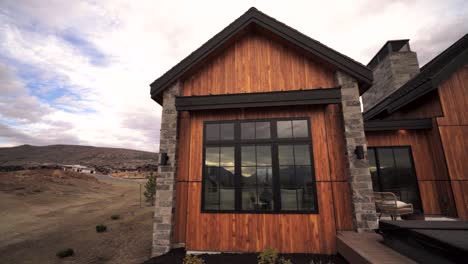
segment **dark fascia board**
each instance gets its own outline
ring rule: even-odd
[[[252,7],[248,11],[225,28],[188,56],[151,84],[151,97],[160,104],[162,102],[161,93],[167,88],[174,83],[186,72],[191,69],[191,67],[205,59],[209,54],[217,49],[233,36],[240,31],[252,23],[264,28],[285,39],[297,46],[333,65],[344,72],[352,76],[358,80],[368,85],[372,85],[373,77],[372,71],[364,65],[338,52],[286,25]]]
[[[425,119],[401,120],[369,120],[364,122],[364,131],[381,131],[404,130],[430,129],[432,129],[432,119],[427,118]]]
[[[390,114],[395,112],[430,92],[438,88],[441,83],[447,79],[458,69],[468,63],[468,33],[459,40],[436,57],[422,68],[420,73],[401,87],[388,97],[378,104],[363,114],[365,120],[369,120],[377,116],[385,113]]]
[[[337,104],[341,103],[341,95],[340,88],[323,88],[318,89],[314,89],[291,91],[270,92],[220,95],[196,96],[178,96],[175,100],[176,109],[179,111],[185,111],[201,110],[220,109],[245,108],[262,107],[285,106],[301,105],[324,104]]]

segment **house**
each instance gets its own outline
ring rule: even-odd
[[[95,173],[95,169],[80,165],[62,165],[62,169],[65,171],[72,171],[82,173],[94,174]]]
[[[386,120],[387,110],[373,116],[374,107],[380,107],[394,91],[419,72],[415,72],[399,83],[392,79],[393,91],[389,91],[371,106],[365,104],[366,124],[361,111],[360,96],[377,99],[377,86],[382,80],[378,74],[379,64],[392,54],[389,47],[402,52],[406,49],[410,51],[408,41],[394,41],[384,47],[368,67],[334,50],[255,9],[252,8],[151,84],[151,98],[162,106],[159,174],[157,185],[153,237],[153,256],[164,254],[173,246],[185,246],[188,251],[219,252],[258,252],[267,247],[273,247],[284,253],[309,253],[336,254],[336,233],[342,230],[369,231],[377,227],[376,209],[373,200],[373,181],[382,182],[382,173],[386,173],[381,146],[391,147],[399,145],[399,141],[386,142],[388,135],[422,133],[429,137],[428,120]],[[443,214],[433,201],[444,202],[444,189],[429,182],[426,193],[439,192],[437,198],[425,195],[418,210]],[[393,159],[403,156],[408,148],[396,149],[390,148]],[[408,199],[422,190],[411,182]],[[417,160],[406,153],[407,157],[416,164]],[[408,165],[408,158],[400,162]],[[427,180],[424,174],[419,182]],[[403,171],[403,165],[396,168]]]
[[[397,193],[404,201],[412,203],[415,208],[426,215],[443,215],[468,220],[468,137],[468,54],[468,33],[420,69],[416,54],[410,48],[408,40],[388,41],[367,66],[374,72],[374,85],[362,95],[364,110],[366,137],[368,142],[370,167],[374,189],[380,191],[391,191]]]

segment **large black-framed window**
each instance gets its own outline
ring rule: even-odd
[[[202,196],[202,212],[285,213],[318,213],[314,170],[310,122],[308,118],[279,119],[211,121],[204,122]]]
[[[368,150],[369,163],[373,186],[374,191],[383,192],[393,192],[401,201],[413,204],[413,208],[417,211],[422,212],[422,208],[420,196],[417,179],[415,171],[411,148],[410,146],[385,146],[381,147],[369,147]]]

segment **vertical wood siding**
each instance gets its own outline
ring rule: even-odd
[[[456,216],[455,206],[450,187],[450,181],[445,163],[444,154],[438,136],[437,128],[436,127],[431,130],[412,130],[379,132],[367,132],[366,135],[368,142],[368,146],[372,147],[387,146],[411,146],[416,175],[418,182],[423,209],[425,214],[430,215],[443,215]]]
[[[288,47],[260,34],[248,34],[234,43],[208,62],[200,66],[197,72],[184,79],[182,96],[243,93],[265,92],[321,88],[335,87],[334,73],[322,65],[307,58]]]
[[[335,235],[337,229],[345,230],[352,228],[349,187],[344,170],[344,146],[339,132],[327,133],[343,127],[338,108],[322,106],[283,108],[270,108],[235,110],[222,110],[214,112],[191,112],[190,117],[190,129],[183,125],[185,131],[180,133],[180,141],[186,143],[179,146],[179,153],[188,152],[183,161],[179,159],[179,165],[183,162],[188,163],[189,171],[179,170],[179,181],[186,181],[178,184],[178,196],[185,197],[180,192],[186,191],[187,202],[185,220],[176,220],[176,234],[179,242],[185,242],[188,250],[221,251],[249,251],[256,252],[261,251],[266,247],[274,247],[283,252],[295,252],[332,254],[336,252]],[[306,117],[310,119],[312,138],[319,213],[315,214],[269,214],[201,213],[201,205],[203,133],[203,122],[217,120],[239,120],[246,119],[279,118],[284,117]],[[184,199],[177,199],[177,207],[185,208]],[[185,217],[180,208],[180,213],[176,214],[176,218]],[[337,158],[331,162],[331,156]],[[179,184],[188,188],[179,188]],[[188,177],[181,175],[188,172]],[[185,236],[181,233],[185,230]]]
[[[468,126],[468,65],[465,65],[452,75],[452,76],[439,86],[439,93],[444,114],[444,116],[437,118],[439,129],[450,177],[459,217],[464,220],[468,220]]]

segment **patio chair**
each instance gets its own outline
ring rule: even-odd
[[[396,220],[398,216],[410,214],[414,212],[412,204],[399,201],[397,197],[394,193],[390,192],[374,192],[374,195],[376,207],[380,212],[379,221],[382,215],[383,214],[387,214],[391,216],[392,220]]]

